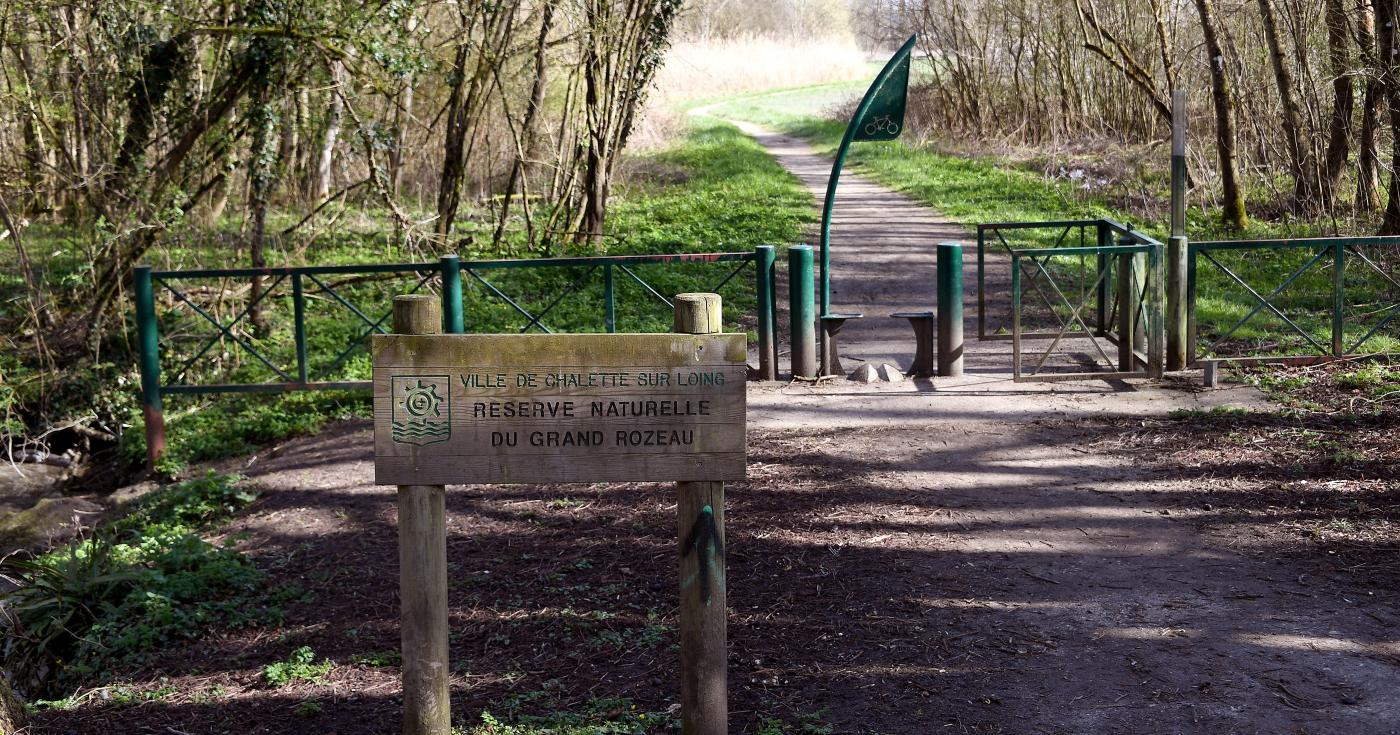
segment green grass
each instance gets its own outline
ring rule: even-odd
[[[848,169],[911,197],[967,224],[998,221],[1027,221],[1120,215],[1104,203],[1079,201],[1067,183],[1049,181],[1035,173],[998,165],[990,160],[948,156],[927,147],[911,146],[899,140],[890,142],[853,144],[847,156]],[[818,87],[784,92],[753,95],[709,107],[705,114],[754,122],[806,139],[820,152],[833,156],[839,145],[846,122],[822,117],[810,107],[831,96],[829,90]],[[858,95],[861,90],[846,88]]]
[[[1379,362],[1370,362],[1362,365],[1354,370],[1335,375],[1334,383],[1337,388],[1373,398],[1392,395],[1400,390],[1400,366]]]

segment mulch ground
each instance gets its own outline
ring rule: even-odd
[[[737,732],[757,732],[776,720],[790,733],[1215,732],[1353,732],[1394,730],[1397,714],[1358,681],[1395,691],[1400,662],[1385,646],[1395,623],[1386,603],[1397,584],[1400,413],[1332,411],[1347,394],[1311,396],[1322,409],[1288,415],[1221,414],[1135,421],[1040,422],[1034,427],[990,426],[963,433],[993,436],[1024,430],[1026,444],[1060,445],[1104,463],[1097,473],[1045,486],[1046,524],[1059,524],[1051,499],[1087,497],[1137,515],[1126,535],[1180,532],[1202,538],[1208,562],[1254,580],[1170,578],[1173,589],[1134,590],[1138,570],[1103,573],[1143,556],[1100,552],[1086,573],[1051,540],[1027,541],[1039,554],[958,552],[958,538],[1011,533],[987,518],[1028,505],[1001,486],[915,493],[901,474],[940,466],[921,446],[929,435],[952,436],[958,427],[912,427],[904,433],[861,431],[751,431],[749,479],[727,486],[731,722]],[[673,489],[664,485],[455,487],[448,494],[453,712],[462,725],[561,712],[632,722],[636,732],[677,732],[677,524]],[[399,729],[397,548],[394,491],[324,475],[331,464],[367,472],[363,424],[351,423],[258,457],[249,475],[281,482],[222,532],[254,556],[276,584],[303,588],[281,628],[224,632],[185,649],[166,652],[146,670],[122,678],[125,697],[94,689],[72,709],[38,713],[34,733],[393,733]],[[1223,639],[1192,640],[1192,617],[1235,614],[1227,605],[1263,605],[1262,622],[1296,614],[1325,627],[1331,605],[1371,595],[1371,625],[1353,637],[1369,642],[1333,681],[1281,652],[1254,660]],[[303,644],[337,663],[324,683],[271,688],[261,670]],[[1096,605],[1120,608],[1145,621],[1178,614],[1173,625],[1085,625]],[[1101,631],[1152,628],[1153,642],[1114,642]],[[1066,521],[1069,536],[1112,536],[1090,519]],[[1210,550],[1217,547],[1260,561],[1243,567]],[[1121,492],[1121,481],[1139,484],[1141,496]],[[1232,680],[1234,669],[1251,669],[1248,683]]]

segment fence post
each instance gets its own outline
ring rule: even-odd
[[[1186,151],[1187,115],[1185,90],[1175,88],[1172,92],[1171,120],[1172,136],[1171,146],[1170,195],[1170,237],[1185,236],[1187,174]]]
[[[291,276],[293,293],[294,321],[294,341],[297,363],[298,382],[304,387],[308,381],[308,360],[305,324],[305,312],[304,289],[301,271],[293,271]]]
[[[451,735],[449,689],[448,616],[445,511],[445,488],[441,485],[400,485],[397,490],[399,539],[401,628],[401,665],[404,708],[402,726],[402,735]],[[432,334],[440,332],[442,321],[439,303],[427,295],[396,296],[393,303],[393,327],[396,334]]]
[[[616,333],[616,327],[615,291],[613,267],[611,263],[604,263],[605,328],[608,333]]]
[[[1132,343],[1134,352],[1140,352],[1146,355],[1149,351],[1149,337],[1148,332],[1150,315],[1144,314],[1150,301],[1150,274],[1148,270],[1148,253],[1134,253],[1131,261],[1133,268],[1133,291],[1130,297],[1134,308]],[[1137,244],[1125,237],[1120,244],[1129,245]]]
[[[937,357],[938,375],[944,377],[963,375],[963,249],[960,243],[940,243],[937,249]]]
[[[1109,313],[1110,283],[1106,273],[1109,269],[1109,256],[1100,252],[1097,256],[1096,315],[1096,328],[1097,336],[1106,336],[1109,331]],[[1096,226],[1097,247],[1103,248],[1111,244],[1107,224],[1100,220]]]
[[[1136,309],[1133,284],[1134,253],[1120,253],[1117,257],[1116,289],[1118,296],[1118,345],[1119,371],[1130,372],[1135,368],[1135,358],[1133,350]]]
[[[1164,312],[1165,295],[1164,290],[1163,248],[1151,245],[1148,254],[1147,294],[1150,299],[1148,310],[1148,333],[1147,337],[1148,361],[1148,370],[1151,377],[1161,379],[1164,371],[1165,336],[1164,323],[1166,316]]]
[[[1191,308],[1188,296],[1186,272],[1188,243],[1186,236],[1171,236],[1168,241],[1167,249],[1166,308],[1166,370],[1183,370],[1187,365],[1188,314]]]
[[[1185,228],[1187,171],[1185,143],[1187,123],[1185,90],[1177,89],[1172,91],[1171,195],[1171,227],[1167,253],[1166,302],[1166,370],[1183,370],[1187,363],[1187,314],[1191,307],[1187,300],[1185,278],[1187,241]]]
[[[460,261],[457,255],[445,255],[440,257],[440,266],[442,287],[441,291],[443,320],[443,332],[450,334],[460,334],[464,332],[464,321]]]
[[[985,232],[983,226],[979,225],[977,231],[977,289],[978,295],[977,334],[979,340],[985,340],[987,336],[985,326],[986,299],[985,294]]]
[[[813,253],[810,246],[800,245],[789,248],[789,289],[790,293],[791,369],[793,377],[815,377],[818,373],[816,347],[813,271]]]
[[[772,381],[777,379],[776,339],[776,298],[774,277],[776,256],[774,247],[770,245],[760,245],[755,248],[756,287],[759,376],[761,380]]]
[[[1197,273],[1196,258],[1189,243],[1185,243],[1186,273],[1185,300],[1187,304],[1186,313],[1187,325],[1185,330],[1186,338],[1185,352],[1187,361],[1185,367],[1196,365],[1198,338],[1198,330],[1195,309],[1197,285]]]
[[[678,494],[679,587],[680,599],[679,618],[682,732],[686,735],[724,735],[727,731],[727,604],[724,533],[724,482],[676,482]],[[680,294],[675,299],[674,323],[676,333],[711,334],[721,331],[721,298],[716,294]],[[810,298],[811,274],[807,278]],[[811,250],[806,247],[809,266]]]
[[[1333,314],[1331,343],[1333,357],[1341,357],[1345,351],[1344,339],[1343,316],[1345,308],[1345,270],[1345,247],[1340,241],[1333,245],[1334,250],[1333,277]]]
[[[147,469],[154,469],[156,462],[164,452],[166,443],[160,380],[159,334],[155,311],[152,272],[150,266],[141,265],[134,268],[134,282],[143,416],[145,429]]]
[[[1021,377],[1021,270],[1020,255],[1013,252],[1011,262],[1012,330],[1013,366],[1013,381],[1019,381]]]

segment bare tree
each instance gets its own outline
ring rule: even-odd
[[[1242,230],[1249,225],[1239,180],[1234,113],[1234,106],[1224,53],[1218,39],[1214,9],[1211,0],[1195,0],[1200,20],[1210,73],[1213,103],[1215,112],[1216,142],[1222,185],[1222,219],[1228,226]]]
[[[1257,0],[1263,22],[1263,32],[1269,48],[1269,54],[1283,113],[1281,121],[1293,179],[1295,201],[1301,206],[1308,206],[1315,202],[1317,176],[1310,147],[1306,141],[1306,132],[1301,111],[1296,97],[1294,77],[1280,40],[1280,32],[1273,0]]]

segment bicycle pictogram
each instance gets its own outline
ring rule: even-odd
[[[867,123],[864,130],[867,135],[872,135],[878,132],[886,132],[892,135],[897,135],[900,129],[899,124],[893,121],[889,115],[883,115],[875,118]]]

